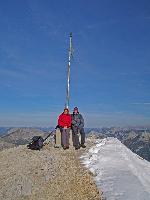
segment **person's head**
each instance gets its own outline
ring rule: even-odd
[[[69,114],[69,109],[67,108],[64,109],[64,114]]]
[[[79,111],[78,112],[78,107],[75,107],[73,111],[76,115]]]

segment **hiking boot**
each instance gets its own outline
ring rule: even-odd
[[[75,150],[81,149],[80,148],[80,146],[75,146]]]
[[[66,150],[68,148],[65,146],[63,146],[63,149]]]
[[[85,148],[87,147],[83,144],[81,144],[82,149],[83,148]]]

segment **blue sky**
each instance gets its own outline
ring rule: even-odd
[[[150,16],[150,4],[149,0],[102,0],[75,0],[54,0],[0,0],[0,6],[0,96],[0,126],[52,126],[56,125],[58,115],[62,112],[65,103],[65,99],[69,38],[69,33],[73,32],[73,39],[74,55],[71,67],[71,96],[70,111],[77,105],[85,117],[86,127],[142,125],[150,125]]]

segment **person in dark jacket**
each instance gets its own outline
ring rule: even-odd
[[[69,113],[69,109],[65,108],[63,113],[59,116],[58,121],[58,125],[60,129],[62,138],[62,145],[64,150],[68,149],[69,147],[69,140],[71,125],[71,120],[72,122],[71,115]]]
[[[80,148],[80,147],[84,148],[86,147],[84,143],[85,143],[85,138],[84,125],[84,121],[83,117],[79,112],[77,107],[75,107],[72,116],[71,114],[72,120],[72,132],[73,142],[73,146],[74,146],[76,150]],[[81,135],[81,144],[79,141],[79,132]]]

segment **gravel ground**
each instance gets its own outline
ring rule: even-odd
[[[81,165],[79,157],[86,150],[81,150],[75,151],[72,147],[68,150],[64,151],[63,149],[56,149],[47,145],[40,151],[34,151],[27,149],[24,145],[16,148],[6,149],[0,152],[0,199],[3,200],[101,200],[100,194],[93,180],[93,177],[91,173]]]

